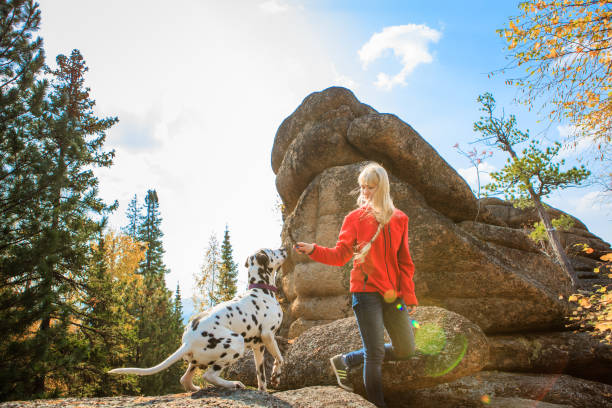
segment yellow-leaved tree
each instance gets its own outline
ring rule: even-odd
[[[509,79],[507,83],[520,86],[523,92],[522,101],[532,107],[535,102],[542,103],[551,120],[568,120],[575,127],[574,142],[586,137],[599,149],[601,159],[609,145],[612,129],[612,37],[612,0],[528,0],[520,3],[521,14],[509,20],[508,27],[498,30],[499,35],[505,38],[512,62],[509,68],[526,67],[526,74],[517,78]]]
[[[106,373],[110,369],[136,362],[139,356],[135,355],[139,341],[137,319],[138,319],[139,305],[146,296],[143,276],[137,273],[140,262],[145,258],[146,244],[136,241],[129,236],[111,232],[107,233],[91,246],[92,256],[88,266],[89,272],[88,291],[79,302],[84,306],[85,312],[77,333],[88,346],[88,355],[82,362],[74,377],[66,386],[65,395],[100,396],[123,394],[135,394],[140,392],[140,385],[138,379],[130,376],[113,376]]]

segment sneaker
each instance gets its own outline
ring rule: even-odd
[[[330,358],[331,366],[337,379],[338,385],[342,388],[348,391],[352,392],[354,391],[352,385],[348,379],[348,372],[349,368],[344,361],[342,354],[340,354]]]

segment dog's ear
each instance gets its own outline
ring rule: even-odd
[[[263,251],[259,251],[256,255],[257,262],[262,266],[265,268],[268,268],[269,260],[269,258],[267,254]]]
[[[245,268],[248,268],[249,267],[249,263],[250,257],[246,257],[248,258],[245,260]]]

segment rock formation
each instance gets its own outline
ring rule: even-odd
[[[585,367],[596,359],[598,373],[612,370],[608,349],[580,353],[576,348],[588,340],[562,334],[568,312],[567,298],[571,290],[568,277],[543,249],[529,240],[526,231],[538,218],[533,211],[521,210],[502,200],[489,198],[478,201],[465,181],[415,130],[394,115],[380,113],[359,101],[345,88],[333,87],[310,95],[278,128],[272,153],[272,167],[276,175],[276,186],[284,204],[282,242],[288,248],[298,241],[311,242],[334,247],[344,216],[355,207],[357,176],[362,166],[369,161],[380,162],[389,171],[394,204],[410,217],[409,233],[411,253],[416,267],[416,292],[422,306],[435,306],[456,313],[474,323],[488,336],[493,349],[486,369],[542,373],[570,373],[588,378]],[[331,370],[325,369],[327,354],[357,346],[360,339],[348,336],[336,347],[326,338],[320,339],[322,349],[313,350],[317,336],[327,336],[333,328],[347,330],[345,318],[352,316],[348,293],[350,264],[340,268],[314,263],[308,257],[292,252],[277,283],[281,286],[285,316],[282,334],[293,340],[287,352],[287,365],[300,374],[298,380],[305,384],[332,384]],[[579,274],[583,288],[603,280],[590,272],[600,255],[610,250],[610,245],[589,232],[585,225],[575,218],[574,227],[561,237]],[[308,363],[318,374],[300,371],[299,365],[306,358],[297,347],[325,356]],[[534,399],[530,393],[514,394],[498,391],[497,396],[517,403]],[[544,360],[566,354],[568,363],[561,368],[545,368]],[[543,331],[549,332],[520,349],[521,336]],[[394,387],[388,374],[384,385],[390,392],[411,389],[409,383]],[[580,252],[573,244],[588,243],[596,251],[589,255]],[[551,349],[536,358],[524,356],[536,354],[537,344]],[[406,363],[384,367],[389,372],[400,367],[420,368]],[[563,214],[558,209],[548,208],[552,216]],[[513,352],[520,358],[515,365],[510,360]],[[418,385],[431,388],[435,381]],[[549,404],[562,404],[557,400],[550,399]]]

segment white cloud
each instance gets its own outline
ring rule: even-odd
[[[429,48],[429,44],[438,42],[441,37],[442,33],[425,25],[408,24],[399,26],[392,26],[384,28],[382,32],[376,33],[361,48],[358,53],[364,69],[372,62],[382,57],[385,51],[390,49],[403,65],[400,72],[392,76],[382,72],[377,75],[376,87],[390,91],[395,85],[406,85],[405,78],[420,64],[430,63],[434,60]]]
[[[612,209],[612,204],[610,201],[609,193],[598,191],[593,191],[581,196],[575,206],[577,212],[585,214],[595,212],[610,212]]]
[[[287,3],[280,0],[268,0],[259,4],[259,8],[265,13],[270,14],[277,14],[285,12],[289,10],[289,6]]]
[[[457,171],[466,181],[470,187],[476,194],[478,191],[478,176],[475,166],[470,166],[472,167],[458,169]],[[480,184],[481,196],[483,193],[483,187],[492,181],[489,173],[493,172],[497,169],[490,164],[486,162],[482,162],[478,167],[480,179]]]

